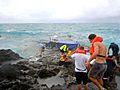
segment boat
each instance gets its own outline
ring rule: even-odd
[[[70,51],[71,50],[77,48],[77,47],[79,44],[79,42],[75,41],[62,40],[58,40],[56,41],[48,41],[50,42],[46,43],[46,47],[51,49],[56,48],[54,49],[59,49],[60,47],[60,46],[64,45],[68,45]]]
[[[58,33],[60,34],[55,34],[57,33],[54,34],[49,36],[49,39],[46,44],[45,43],[46,48],[51,49],[55,49],[59,50],[60,46],[64,45],[68,45],[70,51],[71,50],[77,48],[77,47],[80,43],[77,41],[73,39],[76,38],[71,35],[65,35]]]

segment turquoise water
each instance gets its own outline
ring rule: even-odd
[[[39,23],[35,24],[35,23],[33,24],[0,24],[0,49],[11,49],[16,52],[20,54],[21,56],[26,57],[34,56],[38,54],[39,52],[39,48],[41,44],[38,42],[41,40],[49,40],[51,36],[57,35],[60,39],[66,39],[66,35],[67,36],[71,35],[73,37],[71,37],[74,41],[78,41],[83,45],[90,45],[90,44],[87,38],[89,34],[94,33],[103,37],[104,41],[104,43],[108,46],[111,42],[115,42],[116,43],[120,46],[120,24],[118,23],[104,23],[100,24],[90,23],[86,24],[80,23],[50,23],[52,24],[44,23]]]

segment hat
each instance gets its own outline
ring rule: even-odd
[[[68,46],[66,45],[62,45],[60,48],[60,50],[65,52],[68,51]]]

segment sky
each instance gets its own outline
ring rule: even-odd
[[[84,22],[82,23],[91,22],[120,22],[120,0],[0,0],[0,23],[34,23],[57,22],[78,22]]]

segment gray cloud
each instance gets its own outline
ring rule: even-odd
[[[21,1],[13,0],[0,0],[0,23],[25,22],[120,22],[120,0],[84,0],[63,0],[42,0],[19,0]]]

